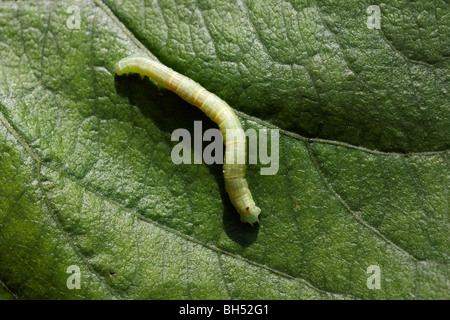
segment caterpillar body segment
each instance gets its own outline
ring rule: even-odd
[[[245,164],[246,138],[240,122],[235,113],[227,103],[214,94],[208,91],[199,84],[189,78],[180,74],[160,63],[147,57],[137,56],[131,56],[119,61],[115,66],[115,72],[118,76],[125,74],[136,73],[142,76],[146,76],[162,86],[174,92],[184,100],[200,109],[213,121],[217,123],[222,134],[225,147],[225,156],[223,170],[226,190],[232,203],[240,215],[242,222],[247,222],[251,224],[258,222],[258,217],[261,211],[256,205],[253,199],[245,177]]]

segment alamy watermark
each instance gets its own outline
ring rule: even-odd
[[[371,275],[367,278],[366,286],[367,284],[367,288],[371,290],[376,289],[381,289],[381,270],[379,266],[375,265],[372,265],[367,268],[366,273]]]
[[[76,289],[80,289],[81,287],[81,272],[79,266],[75,265],[71,265],[66,269],[66,273],[72,274],[67,278],[66,285],[69,290]]]
[[[278,172],[279,166],[279,130],[275,129],[263,129],[257,130],[253,129],[249,129],[244,132],[242,129],[226,129],[226,137],[225,160],[227,164],[261,164],[265,166],[260,169],[261,175],[274,175]],[[194,135],[193,140],[190,133],[187,129],[177,129],[172,132],[171,141],[179,141],[179,143],[173,147],[171,154],[171,158],[174,164],[199,164],[203,163],[210,164],[224,164],[223,134],[219,129],[209,129],[202,133],[202,121],[194,121]],[[248,163],[245,158],[246,151],[244,146],[248,145]],[[203,150],[203,142],[211,142],[206,146]],[[194,152],[192,161],[192,149]],[[234,144],[236,147],[229,147]],[[268,137],[270,132],[270,140]]]
[[[366,24],[369,29],[380,29],[381,27],[381,11],[378,5],[370,5],[367,9],[366,11],[368,15]]]
[[[72,5],[68,7],[67,8],[66,13],[70,14],[66,21],[66,25],[68,29],[78,29],[78,31],[81,27],[81,20],[80,7],[76,5]]]

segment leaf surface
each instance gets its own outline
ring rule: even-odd
[[[161,0],[152,2],[126,1],[96,1],[0,2],[0,278],[0,298],[109,299],[448,299],[449,212],[448,107],[448,5],[443,1],[427,1],[378,3],[382,11],[381,30],[366,27],[368,3],[351,0],[339,5],[329,1],[226,1],[177,1]],[[221,165],[174,165],[169,155],[177,142],[170,141],[173,130],[186,127],[193,135],[193,121],[202,120],[204,130],[217,127],[206,116],[171,93],[137,77],[115,77],[113,67],[119,59],[138,52],[149,55],[193,79],[224,99],[237,111],[245,129],[280,129],[280,167],[277,175],[259,175],[260,166],[249,166],[247,173],[250,189],[262,212],[260,225],[253,227],[243,225],[225,193]],[[370,290],[367,285],[368,267],[377,265],[381,271],[381,289]],[[81,289],[67,288],[68,267],[76,265],[81,271]]]

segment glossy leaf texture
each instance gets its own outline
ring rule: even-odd
[[[0,299],[448,299],[449,225],[449,108],[448,91],[449,13],[446,1],[340,1],[281,1],[219,0],[97,1],[4,1],[0,3],[0,267]],[[238,114],[245,129],[280,129],[280,167],[277,175],[259,175],[260,165],[249,166],[247,176],[255,201],[262,210],[260,225],[253,227],[242,224],[225,191],[221,164],[175,165],[169,156],[176,143],[170,139],[174,129],[186,128],[193,134],[193,122],[201,119],[204,131],[216,125],[198,110],[144,78],[114,76],[114,63],[132,53],[147,54],[200,83],[229,103]],[[381,30],[367,27],[368,5],[378,5],[381,11]],[[81,289],[68,289],[69,266],[80,267]],[[379,266],[381,289],[368,288],[369,266]]]

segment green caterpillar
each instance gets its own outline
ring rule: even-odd
[[[236,156],[243,155],[245,160],[246,144],[246,138],[240,122],[234,112],[228,104],[217,96],[210,92],[194,81],[180,74],[160,63],[147,57],[137,56],[131,56],[121,60],[115,64],[115,73],[119,76],[125,74],[136,73],[142,76],[146,76],[162,86],[172,91],[189,103],[197,107],[201,110],[212,120],[217,123],[222,134],[225,146],[225,157],[223,170],[226,190],[229,195],[231,201],[240,215],[242,222],[247,222],[251,224],[258,222],[258,217],[261,211],[256,205],[253,199],[245,177],[245,171],[246,167],[245,162],[240,164]],[[228,133],[232,131],[234,133],[232,137]]]

